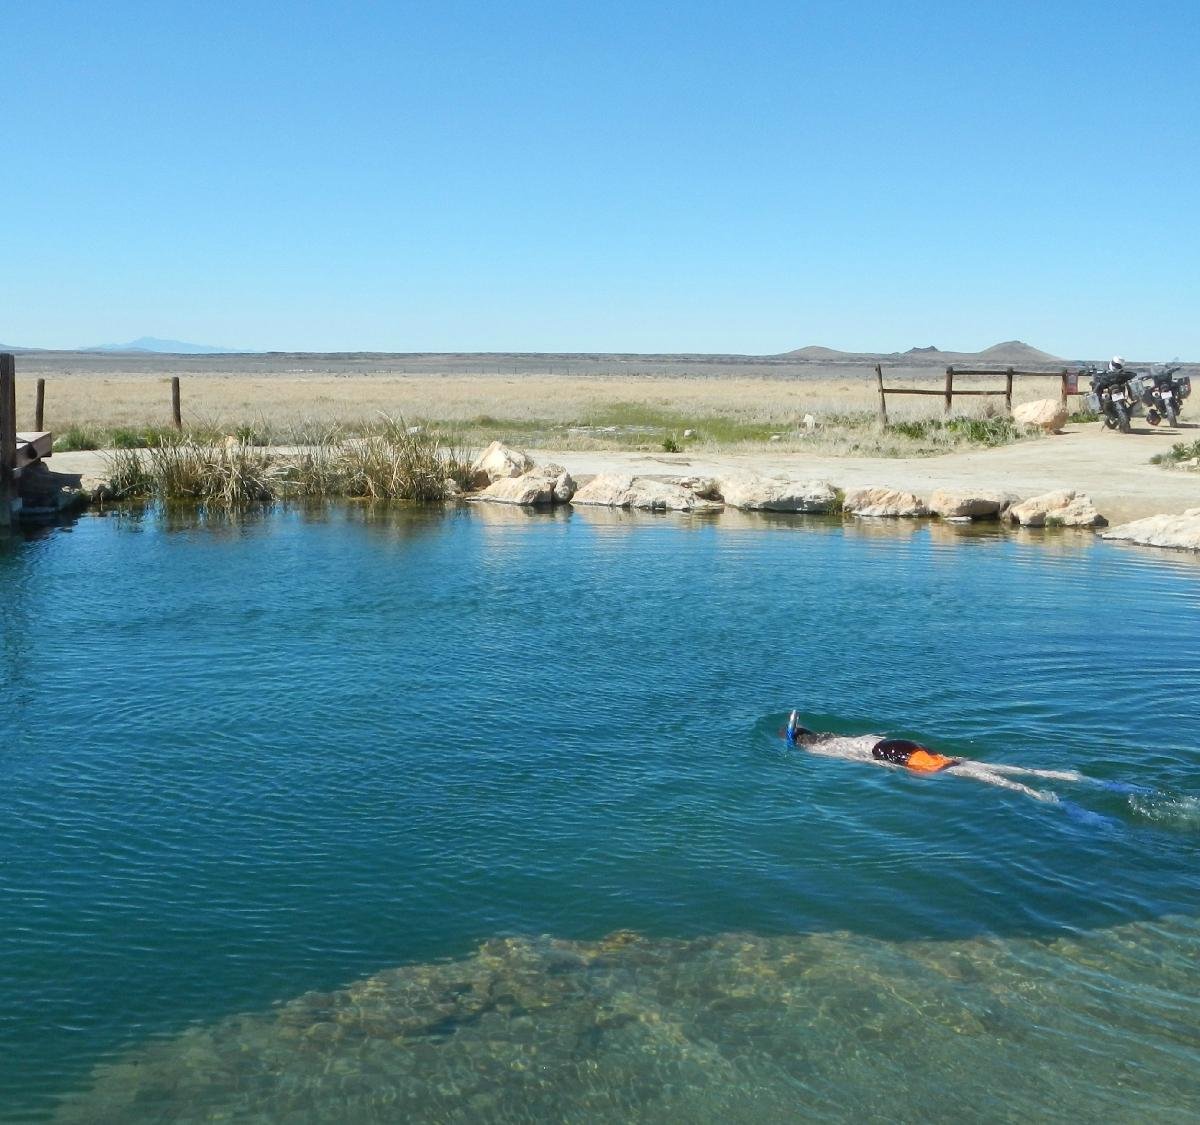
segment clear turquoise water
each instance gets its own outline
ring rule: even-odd
[[[795,518],[540,515],[474,507],[451,512],[347,508],[218,519],[112,513],[0,545],[0,1104],[10,1120],[55,1115],[69,1121],[431,1119],[779,1120],[799,1112],[836,1119],[885,1110],[897,1121],[963,1113],[1183,1120],[1200,1109],[1199,873],[1200,815],[1200,567],[1186,559],[1105,546],[1086,535],[845,524]],[[1044,803],[951,776],[929,779],[787,752],[776,733],[792,704],[817,728],[917,736],[953,753],[1140,785],[1144,793],[1053,782],[1060,803]]]

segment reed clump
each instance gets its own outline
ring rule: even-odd
[[[272,502],[291,498],[352,497],[425,501],[443,500],[451,491],[448,481],[461,488],[470,480],[469,457],[439,434],[395,419],[387,419],[371,433],[351,436],[335,426],[300,428],[289,446],[273,447],[257,444],[250,435],[163,434],[149,447],[118,449],[106,455],[111,494],[116,498],[167,501],[187,500],[230,506],[253,502]]]

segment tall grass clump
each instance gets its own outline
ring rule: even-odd
[[[430,501],[440,500],[453,490],[447,487],[448,480],[461,487],[469,483],[469,458],[436,434],[387,418],[375,433],[350,437],[334,426],[303,428],[295,434],[297,448],[293,453],[253,444],[256,435],[237,436],[179,435],[168,433],[146,449],[118,449],[106,455],[111,489],[115,497],[166,501],[188,500],[229,506],[304,497],[352,497]]]
[[[114,499],[145,498],[155,495],[155,483],[144,458],[136,449],[126,448],[118,448],[108,456],[108,492]]]
[[[206,441],[171,437],[150,448],[145,455],[148,473],[153,481],[158,499],[190,499],[230,504],[254,501],[269,501],[278,498],[283,471],[278,457],[270,451],[247,445],[232,438]]]
[[[104,444],[104,436],[98,428],[90,425],[80,425],[76,424],[69,427],[54,439],[53,448],[55,452],[89,451],[100,449]]]
[[[439,436],[419,426],[406,426],[402,420],[387,418],[378,432],[345,442],[342,446],[339,464],[343,474],[343,495],[376,499],[404,499],[420,501],[434,501],[445,498],[447,478],[461,487],[468,482],[469,468],[465,456],[444,444]]]

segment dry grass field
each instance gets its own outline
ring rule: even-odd
[[[306,426],[336,424],[348,430],[369,430],[387,416],[451,431],[468,447],[497,438],[526,445],[573,449],[658,449],[670,442],[705,449],[751,448],[769,442],[776,448],[864,455],[901,455],[1012,440],[1002,427],[906,427],[880,432],[875,421],[878,400],[870,366],[766,363],[711,357],[406,357],[249,356],[185,357],[35,353],[18,358],[18,410],[22,425],[32,425],[35,378],[47,379],[45,425],[59,436],[74,432],[78,443],[117,444],[170,422],[170,376],[181,377],[184,426],[227,432],[251,430],[269,441],[287,441]],[[894,423],[941,419],[940,397],[889,398],[889,417]],[[895,368],[886,374],[890,384],[941,388],[942,372],[927,367]],[[1002,399],[965,398],[955,404],[955,417],[982,418],[1002,410]],[[1058,393],[1052,380],[1019,380],[1015,398],[1022,401]],[[970,380],[970,386],[1002,386],[1001,378]],[[805,427],[804,415],[813,415],[815,427]]]

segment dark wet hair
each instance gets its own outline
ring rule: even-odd
[[[816,732],[804,727],[796,727],[794,735],[794,741],[800,745],[814,745],[822,743],[837,736],[829,733]]]

